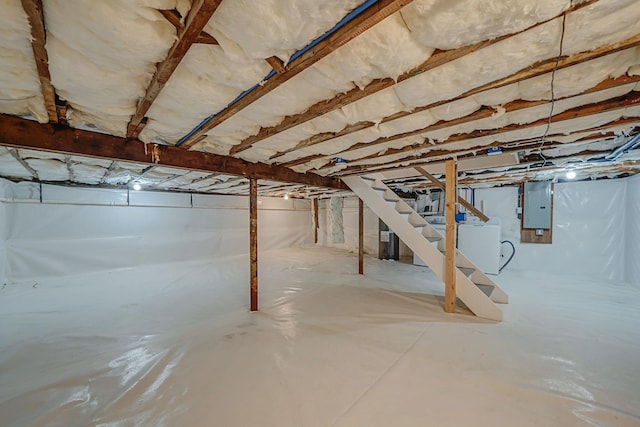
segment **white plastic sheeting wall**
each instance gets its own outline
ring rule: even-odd
[[[639,257],[640,251],[640,174],[636,176],[626,179],[627,187],[627,194],[626,225],[625,235],[626,239],[625,270],[625,280],[636,287],[640,287],[640,261]]]
[[[502,240],[510,240],[516,246],[516,255],[507,268],[517,270],[542,271],[559,274],[566,274],[614,280],[624,280],[625,262],[625,213],[626,181],[622,179],[560,183],[555,184],[553,205],[553,244],[520,244],[520,221],[517,216],[518,187],[513,186],[497,188],[477,189],[475,193],[475,206],[483,206],[487,215],[500,218],[502,227]],[[503,252],[508,256],[510,249],[506,244]]]
[[[0,287],[6,282],[5,257],[5,232],[6,224],[5,226],[6,218],[5,210],[6,208],[4,202],[0,202]]]
[[[38,186],[28,183],[17,185],[4,183],[4,220],[6,224],[6,267],[8,280],[16,281],[134,267],[173,263],[194,262],[248,253],[248,198],[241,196],[216,196],[153,192],[130,192],[128,207],[126,190],[77,189],[65,187],[43,186],[41,204]],[[309,244],[313,241],[309,201],[277,198],[259,198],[259,251]]]
[[[330,200],[328,199],[319,200],[319,223],[318,244],[323,246],[340,248],[352,251],[357,251],[359,245],[358,222],[358,197],[347,197],[343,199],[342,216],[342,223],[344,238],[344,243],[334,243],[331,215]],[[364,226],[365,234],[364,239],[365,253],[375,256],[378,254],[378,217],[365,205],[364,214]]]

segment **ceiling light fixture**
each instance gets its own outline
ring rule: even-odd
[[[137,191],[141,190],[141,185],[139,183],[135,183],[133,186],[133,188],[136,192]]]
[[[576,172],[572,170],[568,171],[565,175],[567,179],[574,179],[576,176]]]
[[[284,197],[285,200],[288,200],[289,198],[289,194],[285,194]]]

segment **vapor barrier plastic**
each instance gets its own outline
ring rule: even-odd
[[[207,203],[208,207],[190,208],[190,195],[165,193],[134,193],[140,197],[132,200],[148,206],[98,206],[88,205],[90,198],[79,199],[76,189],[56,188],[56,204],[41,203],[0,203],[4,212],[1,220],[6,223],[6,234],[2,240],[6,249],[6,268],[8,279],[13,281],[79,274],[119,269],[207,260],[249,253],[247,197],[239,196],[215,196],[218,198],[194,198],[195,203]],[[283,202],[269,198],[260,198],[258,229],[260,250],[267,250],[309,244],[312,238],[310,206],[309,201]],[[154,204],[165,206],[184,202],[184,207],[148,207]],[[104,193],[94,190],[98,202],[104,202]],[[62,199],[73,200],[79,204],[59,204]]]
[[[626,226],[625,235],[626,239],[625,268],[625,279],[634,286],[640,288],[640,260],[638,256],[640,253],[640,175],[626,179],[627,186],[626,205]]]
[[[553,244],[520,244],[520,221],[517,217],[516,209],[518,205],[518,187],[512,186],[498,188],[480,189],[475,190],[475,206],[483,206],[487,216],[500,218],[502,227],[502,240],[511,240],[516,248],[516,255],[507,268],[514,270],[541,271],[553,273],[618,280],[624,280],[625,256],[625,208],[626,186],[625,180],[602,180],[594,181],[555,183],[553,206]]]
[[[315,247],[280,250],[261,254],[259,313],[248,313],[249,291],[247,257],[146,267],[67,278],[45,278],[36,285],[29,281],[11,284],[0,292],[0,420],[2,427],[169,426],[442,426],[630,427],[640,425],[640,291],[623,283],[507,271],[499,276],[500,285],[511,295],[503,323],[483,321],[464,313],[449,315],[442,311],[443,284],[424,268],[366,257],[364,277],[357,274],[357,257],[340,250]]]
[[[0,286],[4,285],[7,281],[6,272],[6,251],[5,247],[6,233],[6,214],[5,212],[6,208],[4,203],[0,202]]]

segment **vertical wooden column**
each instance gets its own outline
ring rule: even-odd
[[[250,190],[249,205],[250,227],[249,226],[250,242],[250,311],[258,311],[258,252],[257,229],[257,215],[258,211],[257,190],[257,179],[253,178],[250,178],[249,183]]]
[[[358,221],[359,229],[359,248],[358,250],[359,274],[364,274],[364,205],[362,199],[359,199]]]
[[[444,310],[448,313],[455,313],[456,291],[456,224],[455,220],[457,192],[457,169],[456,160],[452,159],[446,161],[446,190],[445,192],[446,198],[445,211],[446,227],[445,264],[445,303]]]
[[[314,225],[314,243],[317,244],[318,242],[319,220],[318,203],[318,199],[314,197],[313,201],[313,205]]]

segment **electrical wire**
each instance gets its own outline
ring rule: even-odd
[[[508,243],[512,248],[512,253],[508,259],[499,269],[499,273],[509,264],[515,255],[516,251],[514,244],[510,241],[506,240],[505,241],[501,241],[501,244]]]
[[[542,150],[547,139],[551,124],[555,105],[555,78],[556,74],[559,64],[559,62],[563,54],[563,48],[566,25],[566,11],[563,15],[562,25],[562,29],[559,48],[559,52],[557,57],[555,63],[554,67],[552,71],[550,88],[551,92],[551,105],[545,131],[541,139],[541,143],[538,149],[540,155],[544,161],[543,166],[546,165],[547,161],[546,157],[543,154]]]

